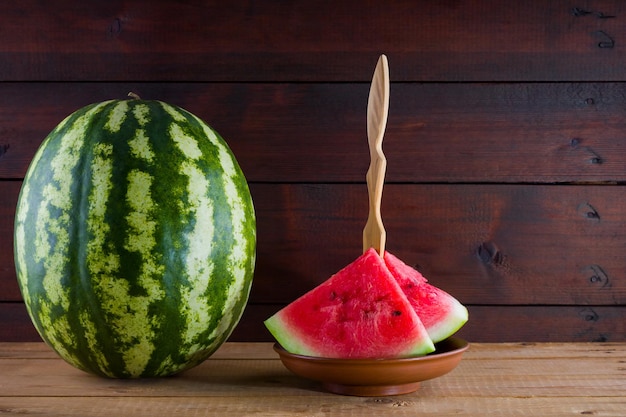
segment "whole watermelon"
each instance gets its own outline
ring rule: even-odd
[[[16,211],[14,245],[15,261],[19,285],[32,321],[43,339],[67,362],[82,370],[104,376],[124,378],[170,375],[197,365],[207,358],[226,340],[241,317],[250,291],[255,261],[256,223],[253,205],[247,182],[233,154],[223,139],[203,121],[181,108],[158,101],[131,99],[108,101],[87,106],[70,115],[53,130],[40,146],[25,176]]]

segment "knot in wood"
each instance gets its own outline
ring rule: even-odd
[[[579,312],[580,316],[586,321],[591,322],[597,322],[599,319],[599,315],[591,308],[585,308]]]
[[[583,271],[589,282],[591,284],[595,286],[599,286],[601,288],[610,288],[611,286],[610,280],[608,275],[601,266],[595,264],[589,265],[583,269]]]
[[[578,205],[577,210],[580,215],[585,218],[590,220],[599,221],[602,219],[598,210],[588,202],[583,202]]]
[[[115,37],[119,36],[122,31],[122,20],[119,18],[114,18],[112,22],[110,24],[107,29],[107,33],[109,37]]]
[[[477,254],[479,258],[483,263],[488,264],[500,265],[503,261],[503,256],[497,247],[493,242],[484,242],[477,248]]]

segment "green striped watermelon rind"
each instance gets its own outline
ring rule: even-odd
[[[130,100],[112,100],[87,106],[66,117],[44,140],[30,164],[22,186],[16,211],[14,249],[18,282],[30,316],[41,337],[65,360],[80,369],[108,377],[139,377],[169,375],[193,367],[206,359],[226,340],[238,322],[246,305],[254,272],[256,244],[256,221],[252,200],[245,177],[228,145],[212,128],[191,113],[160,101]]]

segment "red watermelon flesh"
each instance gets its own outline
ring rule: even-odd
[[[377,252],[371,248],[327,280],[280,310],[265,321],[265,325],[283,348],[292,353],[310,356],[341,358],[368,358],[401,357],[423,355],[432,352],[435,348],[425,328],[398,284]]]
[[[445,339],[453,334],[468,321],[468,311],[458,300],[443,290],[427,283],[426,279],[419,272],[388,252],[385,252],[384,257],[385,264],[400,286],[427,330],[430,337],[435,343]]]

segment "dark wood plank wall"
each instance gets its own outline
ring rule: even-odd
[[[182,106],[202,117],[228,140],[249,180],[258,215],[258,266],[248,309],[231,340],[271,340],[261,321],[359,255],[367,208],[365,173],[369,162],[365,126],[366,103],[372,71],[380,52],[388,55],[392,82],[389,120],[384,147],[389,162],[382,207],[390,251],[422,271],[432,283],[449,291],[469,307],[470,321],[460,334],[473,341],[626,341],[626,3],[619,1],[354,1],[120,1],[25,1],[0,3],[0,341],[39,340],[26,314],[16,282],[12,248],[13,218],[21,181],[34,152],[48,132],[71,111],[95,101],[124,97],[128,91]]]

